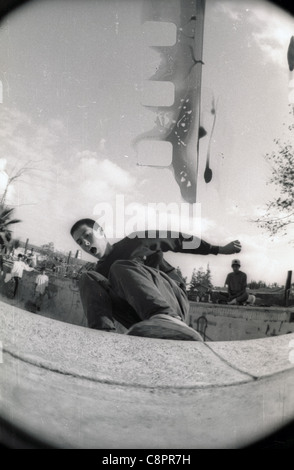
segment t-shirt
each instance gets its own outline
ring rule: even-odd
[[[215,246],[191,236],[180,233],[168,232],[166,237],[161,237],[159,231],[154,231],[153,238],[148,231],[145,232],[138,232],[134,233],[112,245],[112,251],[107,255],[99,260],[96,266],[96,271],[108,278],[110,268],[113,263],[118,260],[128,260],[135,259],[145,265],[161,270],[176,282],[185,291],[185,282],[178,272],[163,258],[163,253],[169,251],[193,254],[203,254],[201,255],[213,254],[217,255],[219,251],[219,247]]]
[[[245,292],[247,284],[247,276],[244,272],[240,271],[236,272],[238,273],[232,272],[228,274],[226,279],[225,284],[228,285],[228,291],[230,295],[234,295],[239,294],[243,292]]]
[[[42,275],[43,274],[39,274],[36,278],[35,285],[36,283],[36,292],[41,293],[39,294],[44,294],[46,287],[48,286],[49,280],[48,276],[46,274]]]
[[[22,261],[15,261],[13,264],[11,272],[11,276],[13,277],[17,277],[22,278],[23,273],[24,269],[26,271],[31,271],[34,269],[30,267]]]

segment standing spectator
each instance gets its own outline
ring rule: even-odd
[[[17,292],[20,280],[22,279],[23,271],[35,271],[35,269],[31,267],[28,266],[23,260],[23,255],[18,253],[18,257],[17,261],[14,261],[11,272],[11,276],[14,280],[15,281],[15,285],[13,295],[13,297],[15,297]]]
[[[37,264],[37,259],[36,255],[34,251],[34,248],[32,248],[30,254],[29,253],[28,258],[29,266],[35,268]]]
[[[44,266],[41,271],[41,274],[37,275],[35,282],[35,287],[34,292],[35,298],[35,302],[37,306],[37,310],[40,310],[42,303],[44,295],[48,292],[49,279],[46,273]]]

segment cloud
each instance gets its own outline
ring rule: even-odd
[[[60,119],[56,118],[54,119],[50,119],[48,123],[48,124],[51,129],[60,132],[58,131],[63,131],[65,128],[64,122]]]
[[[243,233],[236,234],[242,242],[242,256],[246,257],[252,264],[256,264],[256,268],[259,268],[271,271],[274,264],[276,268],[279,264],[281,270],[283,264],[287,265],[291,257],[290,254],[293,250],[294,246],[286,242],[285,237],[278,236],[271,238],[263,233],[262,232],[258,233],[253,233],[255,234]],[[287,252],[290,256],[287,257]],[[268,272],[265,273],[267,276]]]
[[[148,203],[144,204],[128,202],[128,197],[125,198],[122,194],[116,197],[115,203],[110,204],[100,203],[95,208],[95,219],[103,228],[108,238],[120,238],[128,235],[133,232],[143,231],[147,230],[151,232],[155,230],[159,230],[161,236],[165,239],[167,231],[171,231],[177,234],[182,233],[196,236],[201,238],[203,233],[207,232],[210,228],[215,226],[214,221],[205,218],[201,218],[200,205],[196,206],[191,214],[191,207],[186,203]]]
[[[63,133],[63,122],[58,119],[52,119],[48,122],[48,126],[38,125],[30,120],[27,116],[16,109],[2,108],[3,116],[0,126],[0,136],[2,136],[0,147],[1,155],[6,156],[6,163],[3,158],[0,163],[8,173],[23,166],[27,161],[39,162],[39,165],[32,165],[43,171],[42,175],[38,174],[39,182],[44,182],[44,192],[50,193],[50,199],[55,198],[55,191],[65,196],[66,192],[69,196],[65,197],[66,200],[78,195],[79,200],[88,197],[93,200],[107,199],[117,192],[128,192],[135,183],[135,179],[126,171],[106,158],[105,154],[94,152],[88,150],[78,151],[74,148],[65,148]],[[27,183],[33,183],[32,173],[27,175]],[[66,160],[63,155],[70,155]],[[22,188],[28,193],[29,189]]]
[[[30,120],[28,116],[15,109],[1,107],[2,118],[0,124],[0,151],[3,157],[0,161],[0,195],[4,191],[8,176],[13,174],[25,165],[28,161],[32,161],[33,170],[28,171],[23,178],[19,178],[10,186],[6,203],[16,207],[17,215],[23,222],[16,229],[25,236],[33,236],[42,243],[58,238],[68,240],[68,227],[79,217],[93,216],[93,211],[96,204],[102,201],[114,202],[116,194],[136,194],[136,179],[125,170],[108,159],[103,153],[87,150],[79,151],[65,142],[62,121],[58,119],[51,119],[46,127]]]
[[[272,241],[262,234],[249,234],[245,232],[234,233],[234,238],[239,239],[242,245],[242,251],[238,254],[226,256],[222,255],[203,257],[191,255],[183,255],[177,262],[175,256],[169,258],[183,269],[184,275],[188,275],[189,279],[192,271],[194,267],[198,268],[209,263],[211,270],[214,285],[223,286],[227,274],[231,269],[231,262],[233,258],[238,258],[241,262],[241,268],[247,275],[248,283],[252,280],[261,280],[267,283],[279,282],[282,286],[285,282],[287,271],[293,268],[292,264],[292,260],[294,256],[294,246],[283,242],[280,237]],[[217,246],[219,244],[223,245],[232,240],[232,237],[225,238],[219,237],[214,242]],[[205,237],[206,241],[213,243],[211,236]]]
[[[99,151],[104,152],[105,150],[106,139],[102,138],[101,137],[99,144]]]
[[[101,200],[111,200],[116,193],[127,193],[133,189],[136,181],[128,172],[102,155],[96,152],[84,151],[82,152],[78,152],[74,158],[77,163],[74,167],[70,169],[70,178],[76,181],[75,191],[78,191],[80,197],[86,196],[97,200],[97,204]]]
[[[14,169],[14,171],[22,166],[29,161],[42,162],[42,169],[48,168],[48,166],[57,160],[59,156],[56,155],[56,147],[63,139],[60,125],[58,133],[54,126],[56,124],[45,126],[38,125],[31,120],[26,114],[21,112],[15,108],[10,108],[3,106],[1,109],[0,134],[0,153],[7,161],[6,170],[8,173]]]
[[[7,164],[7,159],[3,158],[0,158],[0,170],[2,173],[5,169]]]
[[[74,222],[80,218],[88,217],[97,219],[97,207],[103,208],[107,207],[107,212],[111,214],[116,206],[116,197],[119,195],[127,198],[136,193],[136,179],[125,170],[118,165],[105,158],[105,156],[95,152],[86,150],[72,155],[71,161],[73,162],[70,167],[60,168],[58,176],[58,181],[54,188],[49,205],[53,214],[58,223],[59,227],[64,233],[68,233],[70,227]]]
[[[272,5],[262,5],[252,7],[248,16],[248,20],[256,30],[252,35],[254,41],[263,53],[266,60],[284,68],[287,67],[286,55],[290,39],[293,34],[293,20],[281,10],[278,9]]]
[[[287,63],[286,56],[290,38],[293,34],[293,21],[290,15],[269,2],[245,1],[239,1],[217,2],[213,5],[214,12],[224,16],[232,21],[232,26],[235,30],[238,25],[247,23],[252,29],[250,36],[254,43],[261,51],[266,62],[273,63],[284,68],[287,67]]]
[[[238,8],[232,1],[227,1],[229,2],[215,2],[213,6],[214,7],[214,11],[218,13],[221,13],[228,17],[234,21],[241,21],[243,16],[243,9],[242,7],[240,11],[240,4]],[[241,3],[240,1],[237,3]]]

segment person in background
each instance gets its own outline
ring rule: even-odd
[[[30,254],[29,252],[27,259],[28,257],[28,260],[29,266],[35,268],[37,264],[37,259],[36,255],[34,251],[34,248],[32,248]]]
[[[40,310],[44,296],[48,291],[49,279],[46,273],[44,266],[41,270],[41,273],[37,275],[35,282],[34,294],[36,306],[37,306],[37,310],[40,311]]]
[[[241,264],[239,259],[234,259],[231,264],[233,271],[228,274],[226,278],[225,285],[228,289],[228,304],[231,305],[237,304],[242,306],[248,299],[249,295],[246,289],[247,287],[247,275],[240,270]]]
[[[21,280],[23,275],[23,271],[35,271],[35,269],[31,267],[28,266],[23,260],[23,256],[22,254],[18,254],[18,258],[13,264],[11,271],[11,278],[13,278],[15,282],[14,292],[13,293],[13,297],[15,297]]]

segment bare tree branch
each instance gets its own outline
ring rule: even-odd
[[[23,182],[25,181],[19,180],[22,176],[31,172],[40,171],[46,171],[48,170],[42,168],[38,168],[36,165],[44,161],[44,159],[39,159],[41,160],[27,160],[22,167],[17,169],[17,165],[14,165],[11,171],[8,175],[8,180],[1,198],[0,203],[2,206],[5,205],[8,190],[11,184],[17,180]]]
[[[252,221],[258,224],[258,226],[266,230],[272,235],[280,233],[285,236],[286,232],[286,228],[294,223],[294,213],[293,209],[294,205],[294,149],[293,144],[288,142],[283,143],[278,139],[274,140],[277,148],[270,154],[265,155],[266,160],[269,162],[272,169],[272,174],[267,184],[273,185],[278,193],[273,199],[267,202],[265,209],[265,214],[253,220]]]

